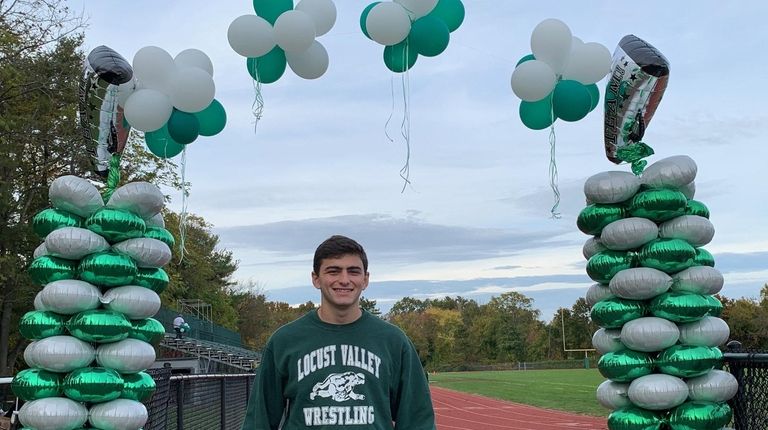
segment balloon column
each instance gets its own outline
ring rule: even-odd
[[[170,261],[173,238],[163,227],[161,211],[164,197],[156,186],[143,182],[129,183],[117,189],[105,205],[97,189],[87,180],[74,176],[63,176],[54,180],[49,189],[49,198],[53,206],[38,213],[33,220],[33,230],[45,240],[35,251],[29,273],[34,282],[45,287],[35,297],[34,310],[24,315],[19,322],[20,334],[32,341],[24,351],[24,359],[30,368],[15,375],[12,384],[13,393],[26,401],[18,413],[24,427],[42,430],[70,430],[83,427],[87,420],[91,427],[108,430],[138,430],[148,419],[146,407],[140,402],[147,400],[154,391],[154,381],[145,371],[155,360],[154,344],[165,334],[161,322],[151,318],[161,306],[159,294],[167,286],[168,277],[161,267]]]
[[[697,166],[689,156],[675,156],[660,160],[649,166],[640,178],[628,172],[610,171],[599,173],[587,179],[583,188],[589,204],[578,216],[577,224],[580,231],[593,236],[584,245],[587,273],[594,282],[585,297],[591,306],[591,317],[601,328],[593,335],[593,344],[601,356],[598,363],[599,372],[608,379],[597,388],[597,401],[612,411],[608,420],[609,430],[661,429],[684,430],[694,429],[709,430],[720,429],[730,421],[732,413],[726,401],[736,394],[737,381],[730,373],[719,370],[723,355],[717,347],[725,343],[730,334],[728,325],[719,317],[723,305],[712,295],[720,291],[724,282],[722,274],[715,268],[713,256],[703,248],[713,238],[714,230],[706,205],[693,199]]]
[[[363,11],[360,18],[361,30],[366,37],[384,46],[383,59],[387,68],[396,73],[402,73],[413,67],[419,55],[430,57],[437,56],[447,48],[450,38],[450,33],[458,29],[464,19],[465,11],[463,3],[459,0],[393,0],[395,1],[376,2],[369,4]]]

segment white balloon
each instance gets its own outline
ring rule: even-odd
[[[615,296],[610,290],[608,286],[596,283],[589,287],[585,296],[585,300],[590,308],[599,301],[610,298],[615,297]]]
[[[606,380],[598,386],[596,394],[598,402],[604,407],[610,410],[614,410],[631,405],[627,392],[629,385],[628,383],[622,383]]]
[[[391,2],[382,2],[371,8],[366,19],[366,29],[370,38],[380,44],[387,46],[396,44],[404,40],[409,34],[411,27],[411,21],[407,12],[402,6],[397,3]]]
[[[600,238],[601,243],[607,248],[613,250],[629,250],[638,248],[658,237],[659,229],[656,223],[648,219],[639,217],[631,217],[618,220],[610,223],[601,231]]]
[[[415,20],[426,15],[434,9],[438,2],[438,0],[394,0],[395,2],[400,4],[407,12],[412,20]]]
[[[323,75],[327,70],[329,63],[329,58],[326,50],[323,45],[316,41],[314,41],[310,48],[301,53],[292,53],[286,52],[286,59],[289,67],[299,76],[305,79],[316,79]]]
[[[163,266],[170,262],[172,255],[171,251],[168,245],[159,240],[151,238],[133,238],[117,243],[112,246],[113,249],[132,258],[138,267],[145,268],[158,268]]]
[[[38,430],[50,430],[73,429],[82,427],[88,419],[88,410],[82,403],[63,397],[50,397],[27,402],[19,409],[19,419],[24,427],[32,428]]]
[[[89,418],[91,425],[98,428],[114,430],[135,430],[140,428],[148,421],[148,412],[145,406],[140,402],[133,400],[121,398],[91,406],[89,413]]]
[[[600,241],[600,239],[595,237],[591,237],[584,243],[582,251],[584,257],[587,261],[594,255],[607,249]]]
[[[149,227],[151,226],[165,228],[165,224],[164,219],[162,213],[158,213],[153,216],[145,219],[146,226]]]
[[[695,215],[684,215],[672,219],[663,223],[659,227],[659,236],[662,238],[673,238],[682,239],[695,247],[703,246],[711,242],[715,232],[714,227],[710,220],[704,217]]]
[[[311,17],[315,25],[315,31],[317,37],[325,34],[334,26],[337,16],[337,11],[335,5],[332,0],[301,0],[295,7],[295,9],[304,12]]]
[[[621,328],[621,342],[629,348],[636,351],[647,352],[654,352],[661,351],[677,343],[680,336],[680,332],[676,324],[663,318],[653,317],[643,317],[628,322]]]
[[[145,219],[150,218],[159,213],[164,205],[164,196],[157,186],[148,182],[131,182],[116,189],[110,198],[106,205],[107,207],[127,210]]]
[[[242,15],[234,20],[229,27],[227,35],[229,43],[233,50],[242,56],[252,58],[263,56],[272,50],[276,45],[274,30],[271,24],[264,19],[256,15]]]
[[[48,196],[54,207],[70,212],[82,217],[86,218],[105,205],[98,190],[92,183],[85,179],[71,175],[65,175],[57,178],[50,184]]]
[[[117,342],[98,345],[96,352],[96,360],[99,366],[111,368],[121,373],[137,373],[150,367],[156,358],[154,349],[152,345],[137,339],[128,338]]]
[[[619,203],[625,201],[634,196],[638,191],[641,185],[640,179],[632,173],[621,171],[606,171],[594,175],[590,177],[585,181],[584,188],[584,192],[587,199],[593,203],[608,204]]]
[[[673,275],[673,283],[671,287],[671,291],[684,292],[689,292],[706,295],[710,295],[718,293],[723,287],[724,283],[723,275],[715,268],[708,266],[695,266],[679,272]]]
[[[168,86],[172,81],[176,66],[171,55],[163,49],[155,46],[147,46],[140,49],[135,54],[132,62],[134,75],[144,88],[157,90],[165,93],[168,89]],[[133,122],[129,121],[132,126],[136,126]]]
[[[206,71],[208,75],[213,76],[213,65],[207,54],[200,50],[191,48],[179,52],[174,59],[177,68],[190,67],[196,67]]]
[[[45,242],[42,242],[33,252],[33,259],[37,259],[37,258],[42,256],[49,255],[49,253],[46,247],[45,246]]]
[[[679,325],[680,335],[680,343],[685,345],[704,346],[716,347],[725,343],[728,339],[730,335],[730,330],[728,324],[723,320],[717,317],[707,316],[698,321]]]
[[[161,300],[157,293],[145,287],[128,285],[109,289],[104,294],[101,301],[107,309],[122,313],[130,320],[145,319],[153,316],[157,313],[161,306]]]
[[[609,287],[612,293],[618,297],[634,300],[644,300],[653,298],[669,290],[672,284],[672,278],[667,274],[657,269],[644,267],[637,267],[619,271],[609,282]]]
[[[531,36],[531,51],[536,59],[544,62],[548,64],[556,74],[562,73],[567,63],[570,53],[572,41],[572,33],[568,26],[562,21],[555,19],[546,19],[537,25],[534,29]]]
[[[35,310],[41,311],[45,311],[48,310],[42,302],[42,298],[41,294],[42,290],[36,294],[36,295],[33,301],[33,305]]]
[[[663,374],[650,374],[636,379],[631,382],[628,391],[628,396],[632,403],[642,408],[652,410],[663,410],[670,409],[685,402],[688,396],[688,387],[683,380],[674,376]]]
[[[142,88],[130,95],[125,104],[124,111],[125,119],[130,123],[132,127],[138,130],[146,132],[154,131],[159,129],[167,122],[171,115],[173,107],[169,98],[166,94],[157,90],[148,88]]]
[[[706,401],[719,403],[729,401],[738,391],[738,383],[735,377],[731,373],[716,369],[713,370],[704,375],[688,379],[686,382],[689,390],[689,397],[695,401]]]
[[[91,344],[71,336],[52,336],[47,338],[36,341],[34,347],[30,353],[30,358],[37,368],[41,368],[53,372],[66,373],[79,368],[88,366],[95,359],[95,351]]]
[[[678,189],[684,187],[695,179],[697,171],[697,166],[693,159],[685,155],[679,155],[665,158],[657,161],[647,166],[642,175],[642,183],[653,188],[673,188]]]
[[[89,254],[104,251],[109,249],[109,244],[103,237],[87,229],[75,227],[65,227],[56,230],[48,234],[45,240],[45,244],[48,254],[72,260],[79,260]]]
[[[284,51],[294,53],[301,53],[307,50],[312,44],[316,36],[315,31],[315,25],[311,17],[305,12],[298,10],[290,10],[281,14],[274,23],[274,27],[275,39],[277,43]]]
[[[626,348],[620,339],[621,331],[617,329],[610,329],[600,328],[593,334],[592,343],[596,350],[601,354],[605,354],[609,352],[615,352]]]
[[[60,280],[49,283],[39,293],[41,304],[48,310],[65,315],[72,315],[84,311],[98,308],[100,304],[101,292],[97,287],[87,282],[79,280],[69,279],[67,280]]]
[[[117,94],[118,104],[120,107],[124,107],[127,100],[134,91],[138,89],[135,78],[127,82],[122,84],[118,85]]]
[[[555,74],[550,66],[543,61],[535,60],[531,60],[523,63],[516,67],[512,73],[511,82],[512,89],[516,96],[525,101],[533,102],[544,99],[553,91],[557,80]]]
[[[212,77],[204,70],[197,67],[179,67],[174,77],[171,87],[170,96],[171,103],[180,111],[192,113],[201,111],[211,104],[215,95],[215,84]]]
[[[610,51],[604,45],[593,42],[587,43],[572,43],[569,59],[563,73],[563,78],[577,81],[586,85],[595,83],[601,80],[609,73],[611,68],[612,58]]]
[[[695,193],[696,189],[695,181],[691,181],[691,182],[681,187],[679,187],[679,190],[684,194],[686,198],[690,200],[694,198]]]

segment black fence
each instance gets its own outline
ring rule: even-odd
[[[753,352],[740,349],[739,344],[729,344],[729,352],[724,353],[725,363],[725,369],[735,376],[739,385],[737,394],[729,403],[733,409],[734,415],[732,426],[736,430],[749,430],[768,429],[768,353],[762,352]]]

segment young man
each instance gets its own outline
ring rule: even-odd
[[[185,321],[182,315],[178,314],[175,318],[173,322],[173,326],[174,330],[176,333],[176,339],[181,339],[183,338],[182,331],[182,326],[184,325]]]
[[[242,430],[357,429],[386,430],[435,430],[435,420],[428,385],[418,356],[412,343],[400,329],[361,309],[359,305],[361,293],[367,288],[369,279],[367,256],[363,248],[352,239],[339,235],[331,237],[318,246],[314,258],[312,283],[321,293],[320,307],[277,330],[266,345],[250,399]]]

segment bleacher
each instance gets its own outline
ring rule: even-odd
[[[159,346],[184,353],[183,354],[205,359],[226,365],[242,371],[252,371],[259,365],[261,358],[260,353],[243,348],[211,341],[186,337],[181,339],[177,339],[175,334],[167,333]]]

